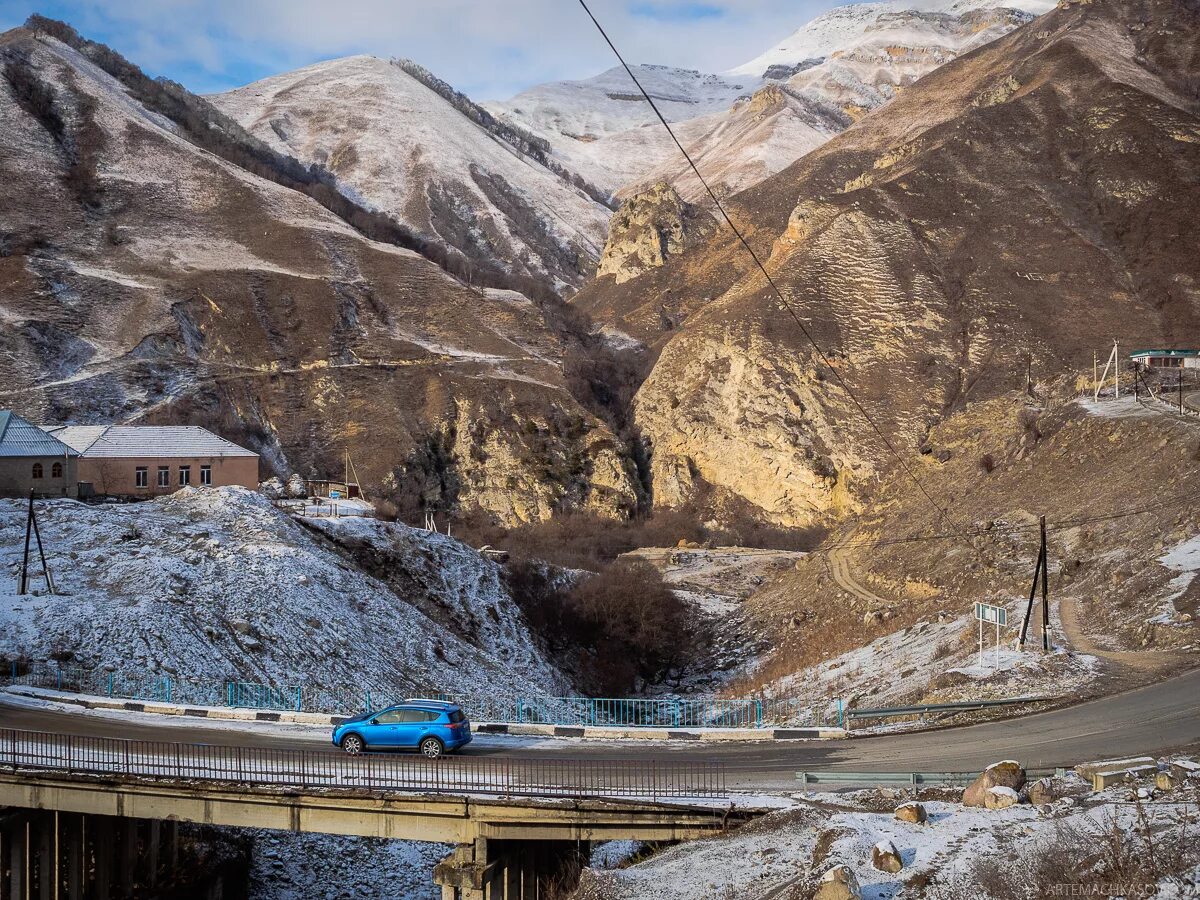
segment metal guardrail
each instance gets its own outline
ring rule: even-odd
[[[822,727],[843,722],[840,701],[811,698],[681,699],[549,697],[515,697],[501,694],[454,696],[435,689],[416,689],[406,695],[458,701],[472,721],[514,724],[678,728],[739,728]],[[196,706],[215,706],[346,715],[377,709],[405,698],[390,689],[368,686],[338,689],[302,684],[278,686],[231,680],[194,680],[166,675],[139,676],[71,667],[37,666],[19,675],[14,666],[3,680],[12,685],[43,687],[115,698]]]
[[[959,787],[969,785],[979,776],[979,772],[858,772],[825,770],[814,772],[802,771],[795,774],[802,785],[823,784],[885,786],[908,786],[933,785]],[[1066,769],[1035,769],[1025,770],[1029,780],[1050,776],[1065,777]]]
[[[919,715],[931,713],[969,711],[996,707],[1037,703],[1055,699],[1051,697],[1036,696],[1018,698],[970,701],[869,709],[851,709],[846,712],[847,719],[889,718],[910,715]]]
[[[470,794],[563,798],[713,799],[727,797],[725,768],[718,762],[674,762],[615,760],[513,759],[447,757],[432,761],[416,755],[366,754],[355,756],[333,751],[285,750],[130,740],[0,729],[0,766],[14,769],[174,780],[199,780],[234,784],[350,791],[388,791],[461,795]]]

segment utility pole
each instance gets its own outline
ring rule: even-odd
[[[1051,651],[1049,610],[1048,603],[1048,551],[1046,533],[1046,519],[1043,514],[1039,519],[1040,529],[1040,549],[1042,580],[1042,629],[1043,651]]]
[[[19,581],[19,587],[18,594],[22,595],[26,594],[28,582],[28,563],[32,530],[34,493],[31,488],[29,498],[29,504],[28,508],[23,557]]]
[[[1031,616],[1040,578],[1041,582],[1043,607],[1042,616],[1043,648],[1049,649],[1048,587],[1047,576],[1048,558],[1045,523],[1045,516],[1040,516],[1039,521],[1041,538],[1038,556],[1032,583],[1018,643],[1018,650],[1023,650],[1025,645]]]
[[[36,517],[34,505],[34,490],[30,489],[23,557],[20,574],[18,595],[23,595],[27,593],[29,578],[29,560],[31,537],[36,541],[39,557],[49,593],[55,595],[56,589],[45,556],[44,547]]]

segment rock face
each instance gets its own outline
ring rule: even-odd
[[[928,817],[926,809],[923,804],[914,801],[902,804],[897,807],[894,814],[897,820],[915,824],[923,824],[927,822]]]
[[[613,276],[618,284],[625,282],[648,270],[663,266],[669,256],[678,255],[713,225],[711,217],[681,200],[677,192],[665,182],[660,182],[624,202],[612,220],[608,238],[597,271],[597,277]]]
[[[872,848],[871,857],[872,864],[875,869],[893,874],[901,871],[903,865],[899,851],[890,840],[884,840],[876,843]]]
[[[860,900],[861,893],[858,881],[853,871],[846,865],[840,864],[832,867],[823,874],[813,895],[813,900]]]
[[[0,50],[20,74],[51,91],[53,111],[65,124],[65,138],[20,102],[8,78],[0,78],[0,389],[0,403],[41,422],[129,421],[200,424],[258,451],[277,474],[340,475],[347,450],[365,485],[423,496],[437,508],[475,509],[507,521],[545,519],[558,509],[586,508],[616,515],[637,497],[636,481],[611,430],[573,398],[562,367],[572,339],[547,321],[545,309],[514,291],[472,288],[417,252],[370,239],[307,195],[255,174],[235,160],[263,157],[251,138],[198,98],[181,91],[182,103],[211,124],[191,132],[155,108],[153,81],[112,64],[111,50],[75,39],[71,45],[20,28],[0,36]],[[195,143],[215,128],[242,150],[223,158]],[[83,176],[67,145],[87,141],[89,174]],[[108,74],[95,60],[105,63],[130,83]]]
[[[1093,351],[1117,332],[1138,344],[1169,343],[1200,328],[1200,259],[1187,249],[1199,240],[1200,156],[1194,98],[1180,86],[1196,75],[1194,58],[1172,21],[1200,28],[1196,8],[1179,0],[1143,0],[1055,8],[1044,17],[928,74],[885,106],[789,168],[727,201],[794,312],[892,445],[916,464],[926,430],[963,406],[1022,389],[1029,360],[1036,381],[1089,367]],[[734,238],[722,229],[700,245],[620,285],[600,278],[574,298],[590,315],[658,350],[658,359],[634,401],[637,424],[653,446],[652,468],[655,502],[676,503],[698,477],[751,502],[769,519],[790,524],[817,521],[859,508],[865,491],[897,463]]]
[[[962,800],[963,806],[974,807],[1003,808],[990,806],[991,802],[1000,802],[999,797],[1007,796],[1002,793],[997,795],[990,795],[992,788],[1002,788],[1013,792],[1013,796],[1026,785],[1026,772],[1017,761],[1008,760],[992,764],[964,791]],[[994,796],[996,800],[989,800],[989,796]]]

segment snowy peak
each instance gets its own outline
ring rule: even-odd
[[[539,130],[560,132],[585,142],[656,121],[654,114],[635,84],[623,67],[617,66],[589,79],[547,83],[530,89],[505,102],[490,105],[500,114],[519,119]],[[722,110],[757,87],[757,79],[733,78],[659,65],[639,65],[633,67],[636,76],[670,122],[688,119]]]
[[[980,11],[1010,9],[1036,16],[1054,8],[1054,0],[888,0],[888,2],[860,3],[834,8],[803,26],[782,42],[756,58],[725,73],[728,78],[786,77],[856,45],[873,34],[886,33],[891,41],[910,46],[906,41],[927,41],[930,31]]]

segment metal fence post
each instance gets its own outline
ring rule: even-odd
[[[166,682],[166,702],[171,704],[173,696],[173,685],[171,677],[167,676],[165,680]]]
[[[59,664],[56,670],[56,689],[61,691],[62,683],[62,675],[61,664]]]
[[[296,712],[302,711],[302,687],[297,685],[296,692],[295,708]]]

